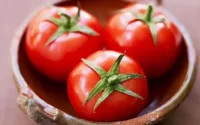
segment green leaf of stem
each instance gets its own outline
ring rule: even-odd
[[[107,73],[104,69],[90,61],[83,59],[82,60],[83,62],[91,68],[102,78],[104,78],[105,77]]]
[[[90,28],[86,26],[82,26],[77,25],[73,26],[70,30],[70,32],[80,32],[93,36],[99,36],[99,34],[97,32]]]
[[[134,74],[136,73],[132,74],[121,74],[117,75],[118,79],[120,83],[124,82],[130,79],[133,79],[144,78],[145,76],[138,74]]]
[[[61,16],[62,24],[61,25],[66,28],[70,28],[71,24],[70,25],[71,21],[71,17],[69,15],[62,13],[60,14]]]
[[[70,20],[71,17],[68,15],[64,13],[59,14],[61,15],[61,20],[65,20],[66,21]]]
[[[114,91],[114,88],[111,86],[108,87],[107,86],[99,99],[98,99],[93,109],[94,113],[96,109],[109,95]]]
[[[95,86],[89,95],[86,99],[84,103],[84,105],[91,99],[100,92],[106,88],[106,79],[103,79],[99,81]]]
[[[123,86],[121,84],[117,84],[115,87],[115,90],[122,93],[126,94],[130,96],[138,98],[142,100],[144,99],[139,95],[127,89]]]
[[[55,24],[56,25],[60,25],[62,22],[60,19],[52,17],[48,17],[47,20]]]
[[[120,66],[119,66],[123,57],[124,57],[124,54],[121,54],[114,63],[108,73],[112,74],[110,75],[117,74],[118,74]]]
[[[148,23],[149,28],[151,32],[154,44],[156,45],[157,38],[157,34],[156,25],[154,22],[149,22],[151,23]]]
[[[50,38],[45,44],[46,47],[48,45],[55,40],[57,38],[65,33],[67,31],[62,27],[58,28],[58,29]]]

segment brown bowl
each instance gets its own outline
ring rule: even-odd
[[[60,84],[59,85],[50,80],[41,74],[33,68],[28,59],[24,47],[24,35],[26,31],[26,27],[31,18],[35,13],[35,12],[23,23],[17,32],[12,42],[11,52],[12,64],[12,68],[16,83],[17,88],[19,92],[18,104],[23,111],[27,113],[28,116],[36,122],[43,125],[147,125],[145,124],[151,125],[157,123],[163,119],[181,103],[189,92],[193,84],[195,78],[196,62],[196,54],[190,37],[188,33],[182,25],[170,14],[164,9],[161,6],[160,9],[176,23],[183,35],[184,46],[182,47],[182,51],[176,64],[168,74],[161,78],[150,82],[150,93],[149,103],[145,109],[135,118],[123,121],[105,123],[87,121],[83,119],[77,118],[69,102],[68,98],[66,94],[65,86]],[[125,6],[128,3],[118,0],[82,0],[81,2],[82,8],[91,13],[101,20],[104,25],[110,14],[108,13],[113,11]],[[62,5],[75,4],[72,2],[68,2],[64,1],[62,2],[57,2],[56,5]]]

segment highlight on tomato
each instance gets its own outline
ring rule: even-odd
[[[82,62],[77,65],[70,74],[68,78],[67,85],[68,96],[71,103],[77,115],[81,118],[92,121],[105,122],[124,120],[134,117],[144,108],[147,102],[148,92],[148,86],[146,77],[141,66],[129,57],[123,54],[113,51],[103,50],[94,53],[87,58],[82,60]]]
[[[102,29],[99,21],[95,17],[88,13],[80,9],[80,3],[78,7],[74,6],[60,7],[49,7],[42,10],[33,17],[28,27],[26,35],[25,45],[27,54],[31,62],[35,68],[48,77],[58,81],[65,81],[68,75],[72,69],[76,65],[82,60],[80,59],[86,57],[92,53],[102,49],[103,48],[102,35]]]
[[[123,52],[126,51],[127,55],[131,57],[137,61],[143,68],[148,78],[154,78],[162,76],[168,72],[170,68],[174,65],[180,52],[181,44],[182,46],[181,34],[175,24],[166,16],[162,12],[156,8],[154,8],[150,5],[138,4],[133,4],[121,10],[116,14],[111,17],[107,23],[105,30],[105,37],[107,49]]]

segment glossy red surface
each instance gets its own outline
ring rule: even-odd
[[[169,26],[163,22],[155,23],[156,37],[156,43],[154,43],[153,38],[148,25],[141,21],[135,19],[138,18],[134,16],[130,12],[121,13],[117,14],[110,18],[106,26],[105,35],[106,44],[108,49],[117,51],[122,52],[126,51],[127,55],[133,58],[140,63],[144,70],[148,78],[154,78],[162,76],[168,72],[169,70],[175,63],[179,54],[182,43],[181,38],[181,34],[178,29],[173,22],[169,21]],[[142,13],[147,9],[147,5],[137,4],[128,7],[127,9],[131,9],[139,11]],[[152,19],[162,15],[160,11],[155,9],[154,15]],[[171,19],[166,19],[169,20]]]
[[[1,1],[0,8],[1,18],[0,23],[1,21],[1,27],[0,31],[1,35],[0,50],[2,52],[0,62],[1,75],[0,80],[1,80],[0,85],[0,97],[1,101],[0,106],[0,125],[37,125],[33,121],[28,118],[18,107],[16,103],[16,99],[18,95],[17,91],[13,83],[14,83],[10,69],[10,58],[8,55],[8,51],[10,46],[10,42],[16,29],[27,15],[34,10],[34,9],[42,4],[49,2],[49,0],[21,0],[20,2],[16,0],[5,0]],[[163,6],[170,10],[186,27],[189,31],[192,36],[193,41],[195,46],[199,48],[199,46],[200,37],[198,32],[199,28],[199,22],[200,18],[199,14],[199,10],[200,0],[164,0]],[[198,70],[197,74],[197,78],[194,86],[190,94],[183,104],[172,114],[164,121],[158,125],[198,125],[200,121],[199,117],[200,107],[199,109],[200,102],[200,98],[198,98],[200,95],[199,91],[200,87],[199,80],[200,82],[200,74]],[[89,1],[96,7],[101,3],[94,3],[93,1]],[[62,87],[57,88],[62,94]],[[48,89],[47,85],[47,92],[54,91],[50,89]],[[50,92],[49,96],[55,98]],[[197,49],[198,56],[200,53],[199,49]],[[174,84],[173,88],[176,88],[177,84]],[[62,99],[66,99],[60,95],[59,97]],[[43,98],[47,95],[41,94]],[[113,6],[111,5],[108,7],[113,8]],[[52,102],[51,100],[47,100],[48,102]],[[156,100],[154,104],[158,103]],[[116,1],[114,0],[108,0],[111,1]],[[177,79],[180,80],[179,76]],[[83,5],[86,7],[88,5]],[[174,74],[170,74],[173,76]]]
[[[98,82],[100,80],[100,76],[94,71],[82,62],[70,73],[67,85],[68,96],[73,108],[79,117],[89,120],[103,122],[116,121],[125,120],[133,117],[138,115],[142,110],[145,106],[147,102],[148,92],[148,84],[146,78],[132,79],[122,83],[123,86],[129,90],[136,93],[142,97],[143,97],[143,100],[114,91],[109,97],[98,106],[95,112],[93,110],[95,104],[102,94],[102,91],[93,98],[83,107],[84,102],[89,94]],[[101,67],[108,72],[116,59],[121,54],[113,51],[98,51],[87,58],[87,60],[91,61],[97,65]],[[130,74],[135,73],[145,75],[142,68],[134,61],[128,57],[125,56],[122,60],[120,64],[120,69],[119,74]]]
[[[56,80],[61,81],[65,81],[72,68],[79,63],[82,57],[86,57],[92,53],[99,50],[103,48],[103,38],[101,37],[102,31],[101,25],[99,21],[93,16],[89,14],[84,11],[81,11],[80,18],[78,24],[81,25],[87,26],[91,28],[99,34],[99,36],[93,36],[86,34],[78,32],[71,32],[65,33],[53,41],[53,42],[46,46],[45,45],[51,37],[57,30],[58,26],[51,22],[46,20],[45,18],[54,17],[59,18],[58,11],[67,14],[73,18],[77,13],[77,7],[73,7],[61,8],[49,7],[51,8],[46,8],[40,11],[31,21],[28,27],[26,38],[26,51],[30,60],[35,67],[41,72],[50,78]]]

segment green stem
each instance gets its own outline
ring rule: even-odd
[[[71,26],[71,18],[68,18],[66,25],[66,28],[70,28]]]
[[[79,1],[77,1],[78,10],[77,15],[78,19],[80,17],[81,5]]]
[[[66,14],[62,13],[61,12],[61,16],[63,16],[63,20],[65,18],[66,19],[65,26],[66,28],[70,28],[71,24],[71,17]]]
[[[151,20],[153,9],[154,8],[150,5],[149,4],[147,11],[145,15],[145,21],[150,22]]]
[[[73,26],[76,25],[80,17],[81,7],[80,2],[78,0],[77,3],[78,9],[77,14],[73,19],[71,22],[72,27]]]
[[[118,79],[118,76],[116,75],[114,75],[108,78],[108,85],[114,84],[117,83]]]

